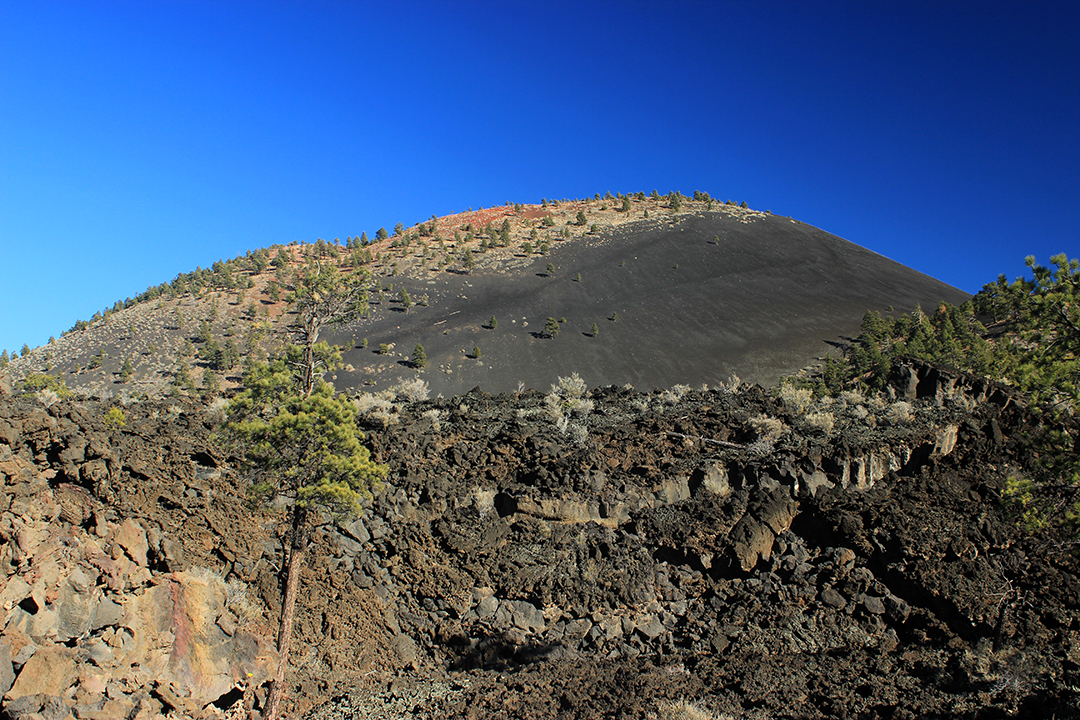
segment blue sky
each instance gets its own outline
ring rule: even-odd
[[[475,207],[616,192],[698,190],[801,219],[973,293],[999,275],[1021,275],[1024,255],[1079,254],[1076,227],[1080,169],[1080,3],[843,2],[241,2],[52,2],[0,2],[0,349],[36,346],[116,302],[182,273],[274,243],[349,236]]]

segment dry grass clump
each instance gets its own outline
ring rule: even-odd
[[[677,384],[660,393],[659,400],[661,404],[674,405],[681,401],[684,396],[691,391],[690,386],[683,384]]]
[[[577,445],[584,444],[588,437],[587,429],[581,424],[570,422],[569,417],[563,416],[556,423],[556,427],[561,434],[567,437],[572,444]]]
[[[429,393],[429,388],[428,383],[420,378],[416,378],[412,380],[402,380],[395,388],[396,394],[402,397],[409,402],[417,402],[428,399]]]
[[[660,703],[657,712],[654,716],[657,720],[734,720],[728,715],[724,714],[714,715],[693,702],[685,700],[667,701]]]
[[[394,403],[397,393],[392,388],[375,393],[361,393],[354,400],[354,404],[359,414],[368,419],[379,422],[385,428],[397,422],[396,407]]]
[[[892,425],[910,424],[914,419],[914,411],[912,405],[905,401],[898,401],[889,405],[885,412],[885,420]]]
[[[576,445],[582,444],[587,440],[588,434],[587,429],[581,424],[569,421],[572,416],[583,418],[593,411],[594,402],[585,396],[587,387],[581,377],[575,372],[568,378],[560,376],[544,399],[544,404],[558,431]]]
[[[744,384],[736,373],[732,373],[726,382],[721,382],[718,389],[723,392],[730,394],[738,394]]]
[[[752,452],[758,454],[764,454],[771,452],[786,428],[785,424],[779,419],[763,415],[759,415],[749,419],[749,423],[756,433],[756,439],[747,448]]]
[[[60,399],[59,395],[52,389],[47,388],[37,392],[36,396],[39,402],[45,407],[49,407],[58,402]]]
[[[437,409],[432,409],[422,413],[422,417],[430,423],[433,432],[439,433],[441,429],[441,423],[440,421],[441,411]]]
[[[827,435],[831,433],[835,424],[835,415],[831,412],[810,412],[804,418],[805,424],[811,428],[820,429]]]
[[[575,372],[568,378],[559,376],[557,383],[551,385],[549,393],[545,397],[544,402],[553,420],[558,423],[564,416],[573,415],[585,417],[593,410],[594,404],[592,400],[585,397],[587,387],[581,377]]]
[[[221,570],[199,566],[190,568],[187,572],[189,576],[221,589],[225,597],[225,605],[242,621],[248,621],[260,615],[260,609],[251,598],[248,585],[237,578],[231,578],[226,581]]]
[[[843,390],[838,397],[838,401],[846,405],[856,406],[864,404],[866,400],[865,396],[858,390]]]
[[[749,419],[749,423],[754,429],[758,439],[775,442],[781,435],[785,428],[783,421],[779,419],[764,415],[758,415]]]
[[[810,388],[802,387],[797,387],[790,383],[785,383],[780,385],[779,390],[780,397],[788,411],[795,415],[802,415],[808,410],[813,400],[813,392]]]

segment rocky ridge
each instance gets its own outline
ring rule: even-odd
[[[1006,478],[1024,464],[1025,405],[1007,388],[931,366],[896,365],[891,401],[848,395],[824,405],[789,389],[772,395],[757,387],[677,388],[645,394],[614,386],[587,391],[571,382],[550,392],[489,395],[478,390],[455,398],[360,406],[376,460],[390,464],[391,478],[359,518],[321,528],[299,610],[296,670],[291,674],[291,715],[298,717],[659,717],[681,703],[717,717],[1003,717],[1018,713],[1074,715],[1080,686],[1080,617],[1074,608],[1078,567],[1069,549],[1020,530],[1000,497]],[[274,660],[269,641],[277,607],[283,515],[248,511],[234,458],[216,442],[214,410],[182,401],[121,406],[96,402],[41,404],[9,399],[0,412],[0,468],[4,483],[0,681],[7,717],[215,717],[258,707]]]

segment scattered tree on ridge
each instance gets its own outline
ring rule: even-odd
[[[426,367],[428,360],[424,349],[421,344],[417,344],[412,355],[412,362],[415,367],[421,369]]]

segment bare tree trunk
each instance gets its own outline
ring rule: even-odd
[[[305,322],[303,334],[303,353],[301,373],[301,391],[304,397],[310,397],[316,384],[316,360],[314,348],[318,341],[321,327],[317,317],[310,317]]]
[[[294,505],[289,560],[287,570],[285,594],[282,606],[278,637],[278,662],[277,671],[272,685],[263,717],[267,720],[277,720],[285,690],[285,678],[288,662],[298,586],[308,541],[307,508]]]

